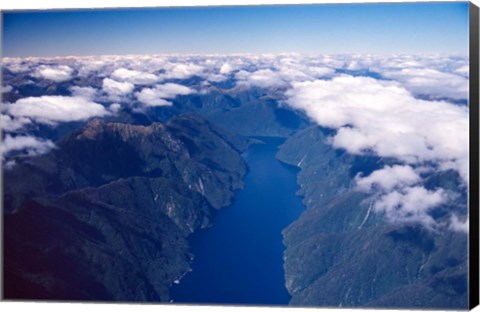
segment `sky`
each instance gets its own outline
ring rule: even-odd
[[[121,54],[188,53],[200,54],[207,53],[277,53],[288,52],[311,53],[449,53],[468,54],[468,2],[447,3],[337,4],[260,6],[127,9],[34,11],[15,12],[3,11],[2,55],[6,57],[88,55]]]

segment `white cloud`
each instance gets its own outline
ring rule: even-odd
[[[104,78],[102,84],[102,90],[108,94],[110,99],[114,101],[118,101],[119,100],[124,96],[131,93],[134,89],[134,84],[133,84],[129,82],[119,82],[115,80],[108,78]]]
[[[150,73],[138,71],[136,70],[131,70],[124,68],[119,68],[121,69],[117,69],[113,72],[111,77],[117,80],[129,82],[138,85],[142,85],[155,83],[158,79],[159,78],[155,75]]]
[[[466,65],[462,66],[456,69],[455,70],[454,72],[468,78],[469,76],[469,65]]]
[[[469,158],[468,147],[468,108],[437,100],[442,99],[467,100],[469,67],[468,57],[441,55],[391,55],[355,54],[329,55],[267,54],[263,55],[239,54],[235,55],[204,55],[103,56],[57,59],[5,59],[4,66],[15,72],[33,71],[33,75],[57,81],[69,80],[75,71],[78,75],[104,77],[101,91],[88,87],[71,87],[72,97],[46,97],[22,99],[13,104],[7,104],[2,116],[2,128],[7,131],[16,131],[32,120],[48,123],[89,118],[118,112],[123,104],[134,97],[146,106],[171,105],[171,100],[178,95],[195,93],[194,89],[171,83],[146,87],[135,93],[135,85],[151,84],[171,79],[186,79],[196,76],[201,77],[199,92],[208,92],[209,82],[218,82],[233,77],[239,85],[286,89],[286,101],[292,108],[304,110],[317,124],[337,130],[329,140],[335,148],[342,148],[353,154],[373,154],[396,159],[400,165],[386,166],[366,176],[356,176],[358,190],[370,193],[377,212],[386,212],[388,220],[418,221],[431,227],[434,222],[428,214],[435,204],[448,199],[444,190],[428,190],[422,187],[424,177],[439,171],[454,169],[468,185]],[[448,225],[451,229],[461,231],[465,224],[452,214]],[[386,80],[338,74],[343,72],[359,75],[377,74]],[[413,199],[425,194],[425,200],[414,212]],[[107,109],[93,101],[107,99],[112,103]],[[59,65],[37,65],[41,63],[55,64]]]
[[[121,107],[121,105],[117,103],[114,103],[109,106],[109,110],[114,113],[118,113],[120,111]]]
[[[230,64],[228,63],[224,63],[221,67],[219,71],[220,74],[228,74],[232,72],[235,68]]]
[[[340,76],[330,80],[318,80],[311,82],[294,83],[293,88],[286,92],[288,104],[294,108],[303,110],[315,121],[322,126],[337,129],[337,133],[331,140],[334,147],[344,149],[353,154],[373,153],[385,157],[393,157],[410,164],[419,164],[430,161],[440,164],[444,163],[457,170],[462,176],[465,182],[468,183],[468,163],[463,160],[468,158],[468,135],[469,115],[467,107],[455,105],[440,101],[426,101],[416,99],[406,90],[394,82],[381,81],[365,77]]]
[[[0,86],[0,93],[7,93],[13,90],[13,87],[9,85],[5,86]]]
[[[448,201],[447,193],[442,189],[438,189],[434,191],[428,190],[419,186],[408,187],[401,190],[392,192],[382,196],[373,204],[373,210],[379,213],[385,213],[385,215],[390,222],[398,222],[402,223],[407,222],[419,222],[425,226],[431,228],[433,228],[436,224],[433,218],[429,215],[429,211],[433,208]]]
[[[148,106],[169,106],[173,103],[161,97],[162,96],[161,92],[160,92],[155,89],[145,88],[135,94],[136,98],[142,103]]]
[[[447,55],[412,55],[401,54],[384,56],[378,55],[350,55],[346,57],[346,69],[375,72],[380,74],[382,77],[400,82],[402,86],[411,92],[416,96],[428,97],[432,99],[447,98],[457,100],[464,100],[468,99],[468,58],[463,56]]]
[[[384,213],[388,221],[395,222],[418,222],[430,228],[434,228],[439,224],[428,214],[434,207],[448,202],[449,198],[443,189],[428,190],[421,186],[424,182],[418,172],[422,171],[428,175],[438,171],[452,169],[457,171],[466,185],[468,185],[469,129],[469,118],[468,107],[451,104],[444,101],[433,101],[419,100],[397,82],[376,80],[372,78],[342,75],[329,80],[319,80],[293,83],[291,89],[286,92],[288,104],[294,108],[302,110],[321,126],[332,128],[338,131],[329,139],[334,148],[342,148],[352,154],[371,154],[395,159],[403,164],[381,168],[366,177],[357,176],[356,181],[358,190],[371,193],[372,203],[375,211]],[[414,167],[421,167],[417,173]],[[429,168],[430,174],[424,169]]]
[[[159,77],[161,80],[174,79],[187,79],[193,76],[202,74],[204,70],[204,67],[191,63],[168,63],[164,66],[166,71],[164,74],[160,74]]]
[[[68,80],[71,78],[73,71],[74,70],[70,67],[65,65],[51,65],[53,66],[40,65],[35,71],[32,76],[48,79],[56,82],[60,82]]]
[[[64,122],[85,120],[95,116],[104,116],[110,113],[101,105],[84,98],[80,97],[54,96],[42,96],[40,97],[31,97],[19,99],[13,104],[7,105],[7,110],[9,114],[17,118],[26,117],[41,123],[52,124],[59,122]]]
[[[251,69],[244,68],[237,72],[235,76],[238,85],[255,86],[263,88],[282,87],[287,87],[293,82],[311,81],[323,77],[329,77],[335,72],[332,68],[321,65],[308,58],[297,55],[272,55],[262,59],[255,64],[250,64]]]
[[[81,97],[92,100],[96,98],[97,96],[97,89],[96,89],[92,87],[84,87],[74,86],[70,88],[70,92],[71,91],[73,96],[77,97]]]
[[[355,180],[357,184],[356,189],[360,191],[370,193],[370,204],[376,212],[383,213],[388,221],[405,223],[406,222],[420,223],[430,229],[436,229],[446,226],[453,231],[468,232],[468,220],[464,222],[460,222],[456,214],[451,214],[449,221],[437,221],[428,213],[434,208],[442,204],[448,204],[449,201],[457,196],[457,194],[449,193],[441,188],[434,190],[428,190],[421,185],[423,181],[416,171],[426,173],[432,172],[431,168],[420,167],[415,171],[411,166],[405,166],[396,165],[385,167],[375,171],[366,177],[357,176]]]
[[[29,72],[31,69],[32,64],[25,62],[20,59],[12,59],[4,58],[3,61],[3,66],[4,66],[9,70],[14,73]]]
[[[386,71],[381,73],[384,77],[396,80],[402,83],[402,85],[416,95],[432,96],[435,98],[447,98],[459,100],[468,99],[469,86],[468,77],[464,77],[464,73],[458,74],[442,72],[436,69],[422,68],[407,68],[396,71]]]
[[[1,115],[1,128],[3,131],[10,132],[14,132],[22,128],[27,124],[31,123],[30,119],[24,117],[14,118],[8,115],[2,114]]]
[[[196,91],[188,87],[173,83],[168,83],[166,84],[158,85],[154,88],[144,88],[139,92],[135,93],[135,95],[139,101],[148,106],[160,106],[171,105],[171,102],[167,99],[172,99],[179,95],[186,95],[194,93]]]
[[[237,80],[237,84],[241,85],[252,86],[257,86],[263,88],[287,86],[287,82],[276,72],[275,72],[270,69],[261,69],[261,70],[250,72],[243,70],[239,71],[235,76]]]
[[[78,76],[86,77],[95,73],[106,74],[102,72],[108,64],[107,56],[100,56],[98,57],[91,57],[79,58],[77,68],[78,72]]]
[[[398,165],[386,166],[379,170],[374,171],[370,175],[365,177],[357,176],[356,179],[356,183],[359,190],[366,192],[370,192],[375,189],[379,189],[385,192],[389,192],[397,188],[402,188],[406,186],[410,186],[421,182],[421,177],[415,172],[411,166],[405,165],[404,166]]]
[[[301,55],[295,55],[291,56],[280,56],[274,61],[272,66],[276,69],[281,77],[286,81],[291,82],[296,81],[296,82],[313,80],[324,77],[328,77],[332,75],[335,71],[334,69],[324,64],[319,63],[314,59],[306,57],[302,57]]]
[[[206,75],[206,80],[205,82],[211,81],[212,82],[221,82],[227,80],[228,78],[227,76],[219,74],[211,74],[207,76]]]
[[[450,220],[450,226],[448,227],[454,231],[468,233],[469,231],[469,222],[468,218],[465,218],[462,222],[456,214],[452,214]]]
[[[4,140],[3,140],[1,145],[2,149],[1,153],[2,155],[2,159],[8,154],[13,151],[19,151],[24,150],[30,155],[36,155],[45,153],[56,146],[54,144],[51,140],[43,140],[30,136],[19,136],[13,137],[7,134]]]

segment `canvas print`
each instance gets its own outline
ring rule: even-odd
[[[79,301],[263,306],[464,309],[469,307],[469,203],[469,111],[469,12],[475,7],[466,2],[227,6],[15,11],[2,11],[1,160],[3,175],[3,298],[7,300]]]

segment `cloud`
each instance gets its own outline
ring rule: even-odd
[[[227,76],[220,74],[211,74],[205,77],[207,80],[203,82],[209,82],[207,81],[214,82],[221,82],[227,80],[228,78]]]
[[[26,62],[22,59],[4,58],[2,59],[3,63],[3,66],[9,70],[14,73],[29,72],[31,71],[32,64],[28,63],[30,62]]]
[[[228,63],[224,63],[221,67],[219,71],[220,74],[228,74],[232,72],[235,68],[235,67]]]
[[[103,106],[82,97],[54,96],[42,96],[40,97],[31,97],[19,99],[13,104],[7,105],[7,112],[11,115],[17,118],[24,117],[29,118],[38,122],[48,124],[54,124],[58,122],[64,122],[85,120],[92,117],[97,116],[101,117],[110,114]]]
[[[97,89],[96,89],[92,87],[84,87],[74,86],[69,89],[74,97],[80,97],[92,100],[96,98],[97,96]]]
[[[402,165],[386,166],[365,177],[360,175],[356,176],[357,189],[370,194],[375,212],[384,213],[389,222],[418,222],[430,228],[440,226],[428,213],[435,207],[448,202],[447,192],[443,189],[429,190],[423,187],[424,179],[420,175],[420,170],[427,176],[439,171],[452,169],[458,172],[464,184],[468,186],[469,128],[469,116],[468,107],[449,103],[444,101],[430,101],[417,99],[398,82],[379,80],[373,78],[358,76],[341,75],[329,80],[318,80],[292,83],[292,88],[286,92],[287,104],[296,109],[303,110],[309,117],[322,126],[335,129],[336,133],[328,139],[333,147],[344,149],[351,154],[366,155],[372,154],[394,159]]]
[[[261,70],[250,72],[243,70],[239,71],[235,76],[238,85],[245,85],[250,87],[253,86],[257,86],[263,88],[279,87],[283,86],[287,86],[287,82],[276,72],[275,72],[270,69],[261,69]]]
[[[382,75],[387,78],[396,80],[402,83],[404,87],[416,95],[429,96],[435,98],[446,98],[458,100],[468,99],[469,88],[468,77],[464,76],[465,72],[458,74],[441,72],[440,70],[425,68],[408,68],[397,71],[388,71],[382,72]]]
[[[382,196],[373,204],[373,210],[379,213],[384,213],[389,221],[402,223],[409,222],[418,222],[429,228],[433,228],[436,223],[429,213],[431,209],[447,202],[449,198],[447,194],[443,189],[439,189],[432,191],[419,186],[408,187],[401,190],[392,192]]]
[[[114,103],[109,106],[109,110],[114,113],[118,113],[121,109],[121,105],[117,103]]]
[[[19,136],[13,137],[7,134],[5,138],[2,142],[2,161],[5,156],[13,151],[20,151],[24,150],[27,154],[31,155],[35,155],[42,154],[47,152],[51,149],[55,147],[54,143],[49,140],[43,140],[30,136]]]
[[[469,77],[469,65],[465,65],[456,69],[455,70],[454,72],[467,78]]]
[[[69,80],[72,76],[73,70],[71,67],[64,65],[51,65],[53,66],[40,65],[35,71],[32,76],[48,79],[56,82],[60,82]]]
[[[103,79],[101,89],[75,86],[70,88],[73,97],[48,96],[22,99],[13,104],[6,104],[2,114],[2,128],[7,132],[15,132],[31,122],[53,123],[118,113],[123,105],[136,99],[145,106],[172,105],[171,100],[179,95],[210,92],[210,83],[233,79],[240,85],[275,89],[277,95],[284,93],[285,102],[292,108],[302,110],[318,124],[336,130],[329,140],[333,147],[344,149],[351,154],[366,155],[372,154],[395,160],[397,164],[383,167],[366,176],[358,175],[355,180],[357,190],[369,193],[376,211],[385,214],[388,220],[406,222],[418,221],[430,227],[436,226],[428,213],[438,204],[445,204],[448,199],[445,190],[425,188],[425,178],[440,171],[455,170],[462,178],[464,186],[468,186],[469,159],[468,146],[468,107],[448,102],[463,103],[468,97],[469,57],[449,55],[376,55],[370,54],[306,55],[290,54],[187,55],[97,56],[58,59],[54,58],[4,59],[4,66],[15,72],[30,72],[35,76],[60,82],[70,79],[73,74],[88,77],[99,77]],[[135,85],[148,85],[175,79],[184,80],[195,76],[202,80],[192,88],[173,83],[145,86],[137,92]],[[463,231],[465,216],[451,214],[446,224],[452,230]],[[415,210],[413,200],[420,195],[425,195],[425,201]],[[94,101],[108,102],[110,106],[104,107]],[[132,109],[142,111],[145,107],[139,106]]]
[[[104,78],[102,84],[102,90],[107,93],[110,99],[114,101],[118,101],[119,100],[124,96],[131,93],[134,89],[134,84],[133,84],[129,82],[119,82],[115,80],[108,78]]]
[[[370,175],[365,177],[357,176],[356,179],[356,184],[359,190],[366,192],[370,192],[375,189],[380,189],[381,191],[388,192],[398,188],[402,188],[406,186],[410,186],[421,182],[421,177],[415,172],[411,166],[393,165],[395,166],[386,166],[379,170],[374,171]]]
[[[3,114],[2,113],[0,117],[1,119],[1,128],[3,131],[10,132],[14,132],[22,128],[27,124],[28,124],[32,123],[30,119],[25,117],[14,118],[8,115]]]
[[[465,218],[462,222],[456,214],[452,214],[450,220],[450,224],[449,226],[451,230],[459,232],[468,233],[469,231],[469,222],[468,218]]]
[[[204,67],[191,63],[167,63],[165,66],[165,73],[159,75],[160,80],[177,79],[187,79],[193,76],[200,75],[204,72]]]
[[[155,89],[153,89],[145,88],[135,94],[135,95],[139,101],[147,106],[169,106],[173,103],[161,97],[161,92],[160,92]]]
[[[317,79],[323,77],[328,77],[334,74],[335,70],[327,65],[317,62],[316,58],[311,58],[299,55],[293,55],[291,56],[287,55],[285,56],[281,56],[276,58],[272,65],[279,73],[282,78],[286,81],[291,82],[309,81]]]
[[[111,77],[117,80],[129,82],[138,85],[142,85],[155,83],[158,79],[159,78],[155,75],[150,73],[138,71],[136,70],[131,70],[124,68],[119,68],[121,69],[117,69],[113,72]]]
[[[337,133],[330,139],[335,148],[342,148],[353,154],[374,154],[385,157],[392,157],[410,164],[420,164],[426,162],[431,162],[448,164],[462,175],[464,182],[468,183],[468,153],[468,133],[469,117],[468,108],[441,101],[428,101],[416,99],[405,89],[395,82],[377,80],[372,78],[348,76],[344,75],[328,80],[294,83],[292,88],[286,92],[287,102],[291,107],[305,111],[309,117],[322,126],[337,129]]]
[[[0,86],[0,93],[7,93],[13,90],[13,87],[9,85],[5,86]]]
[[[258,64],[247,66],[254,68],[248,70],[245,68],[237,72],[235,76],[238,85],[255,86],[263,88],[282,87],[288,87],[291,83],[296,82],[311,81],[323,77],[328,77],[334,74],[335,70],[326,66],[320,65],[308,58],[304,58],[300,56],[281,55],[277,56],[273,55],[263,60]]]
[[[171,105],[171,102],[167,99],[172,99],[179,95],[186,95],[194,93],[196,91],[188,87],[173,83],[168,83],[166,84],[158,85],[154,88],[144,88],[139,92],[135,93],[135,95],[139,101],[148,106],[162,106]]]
[[[429,190],[422,186],[423,181],[419,174],[410,166],[405,166],[396,165],[392,166],[387,166],[373,172],[367,177],[356,176],[356,189],[363,192],[370,193],[370,204],[375,212],[383,214],[389,222],[404,223],[419,223],[430,229],[438,229],[445,226],[452,230],[462,232],[468,232],[468,224],[459,221],[458,216],[452,213],[449,220],[435,220],[430,214],[431,210],[441,204],[448,204],[451,199],[456,197],[458,194],[449,193],[442,188],[438,188],[434,190]],[[431,172],[431,169],[419,167],[417,171],[424,173]]]
[[[384,78],[400,82],[404,88],[408,90],[416,96],[425,97],[432,99],[440,99],[444,98],[456,100],[464,100],[468,99],[468,68],[469,62],[467,57],[451,55],[414,55],[399,54],[383,56],[377,55],[353,55],[349,56],[347,69],[364,70],[378,73]]]

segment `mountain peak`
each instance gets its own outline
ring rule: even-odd
[[[160,130],[164,129],[164,125],[160,123],[153,123],[147,126],[126,124],[122,123],[116,123],[106,122],[99,118],[93,118],[76,136],[76,140],[91,140],[101,138],[105,134],[115,134],[120,136],[125,139],[133,137],[147,135]]]

